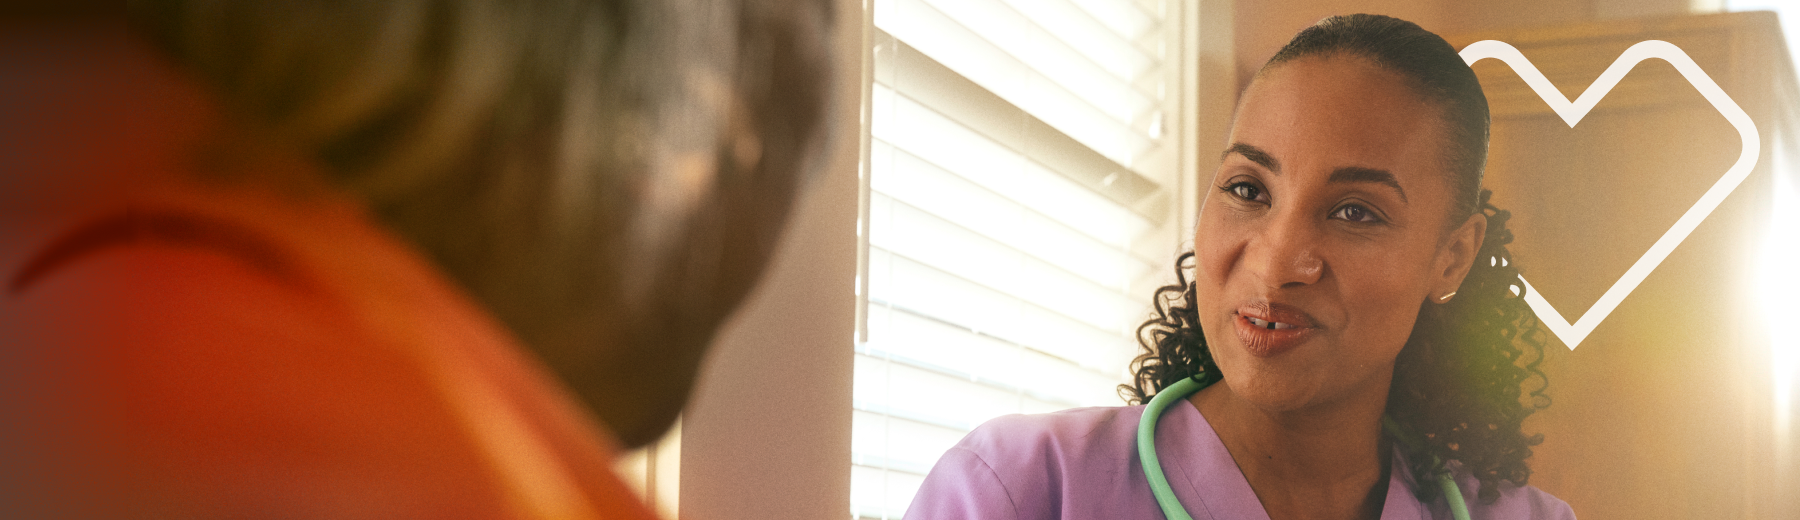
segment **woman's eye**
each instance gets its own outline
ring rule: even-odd
[[[1353,205],[1348,205],[1340,208],[1333,214],[1333,218],[1336,218],[1352,222],[1367,223],[1379,222],[1380,220],[1373,212],[1361,206]]]
[[[1226,191],[1239,198],[1244,200],[1255,201],[1264,201],[1265,197],[1261,189],[1253,184],[1246,182],[1241,182],[1225,186]]]

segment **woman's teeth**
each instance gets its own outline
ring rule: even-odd
[[[1290,324],[1261,320],[1256,318],[1252,318],[1246,317],[1254,326],[1271,330],[1282,330],[1295,328],[1295,326]]]

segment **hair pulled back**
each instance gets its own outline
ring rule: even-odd
[[[1412,23],[1385,16],[1361,14],[1328,18],[1302,31],[1262,67],[1263,71],[1303,57],[1344,55],[1364,58],[1404,78],[1421,98],[1440,108],[1447,135],[1445,170],[1456,199],[1448,222],[1458,223],[1479,211],[1489,220],[1483,242],[1455,299],[1443,304],[1422,303],[1413,331],[1397,358],[1386,411],[1415,442],[1401,444],[1417,484],[1413,492],[1423,500],[1435,500],[1440,491],[1427,477],[1440,473],[1451,460],[1481,481],[1480,499],[1490,502],[1498,497],[1500,480],[1524,486],[1532,473],[1525,462],[1543,436],[1524,434],[1520,425],[1528,415],[1548,405],[1542,363],[1545,339],[1539,323],[1522,298],[1525,286],[1507,248],[1514,236],[1506,226],[1511,214],[1490,204],[1491,191],[1481,189],[1490,125],[1487,101],[1476,76],[1448,42]],[[1187,275],[1194,263],[1194,253],[1184,253],[1176,261],[1177,283],[1157,289],[1152,317],[1137,330],[1143,351],[1133,362],[1135,383],[1119,387],[1129,402],[1144,402],[1169,385],[1187,377],[1210,383],[1223,378],[1208,348],[1198,319],[1195,287]]]

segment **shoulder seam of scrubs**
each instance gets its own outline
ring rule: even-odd
[[[994,481],[1000,484],[1000,488],[1004,491],[1012,510],[1012,519],[1018,519],[1022,517],[1016,496],[1005,480],[1001,478],[998,471],[994,470],[993,466],[986,461],[979,452],[959,446],[954,446],[948,451],[959,451],[964,452],[980,465]]]

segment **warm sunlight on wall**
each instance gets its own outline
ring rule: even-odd
[[[1800,316],[1800,303],[1795,299],[1800,293],[1800,278],[1795,269],[1800,260],[1800,186],[1796,186],[1795,157],[1789,156],[1794,150],[1788,145],[1800,136],[1786,135],[1788,127],[1782,125],[1776,134],[1778,143],[1772,153],[1774,172],[1771,217],[1761,248],[1758,271],[1753,279],[1758,305],[1768,333],[1768,354],[1772,393],[1771,424],[1775,442],[1775,467],[1779,470],[1777,486],[1791,485],[1800,475],[1794,468],[1798,464],[1795,439],[1796,379],[1800,379],[1800,332],[1794,329],[1794,319]],[[1800,7],[1784,1],[1758,0],[1728,0],[1723,8],[1733,11],[1772,11],[1777,13],[1790,59],[1800,45]],[[1779,74],[1791,75],[1798,67],[1775,67]],[[1790,86],[1796,78],[1782,78]]]
[[[1796,194],[1796,186],[1784,175],[1775,175],[1772,219],[1762,260],[1762,273],[1758,278],[1760,307],[1769,332],[1771,373],[1773,381],[1773,420],[1776,438],[1787,439],[1793,435],[1793,415],[1796,377],[1800,374],[1800,331],[1795,330],[1793,320],[1800,315],[1800,276],[1796,276],[1796,259],[1800,257],[1800,194]],[[1786,443],[1777,446],[1778,463],[1782,468],[1791,464],[1794,454]]]
[[[1795,207],[1791,190],[1777,209],[1771,192],[1783,164],[1772,154],[1790,111],[1779,109],[1778,74],[1792,74],[1776,62],[1783,57],[1776,18],[1764,12],[1615,20],[1451,35],[1456,47],[1490,38],[1518,47],[1568,99],[1581,95],[1625,49],[1646,40],[1662,40],[1680,47],[1756,121],[1764,150],[1751,177],[1713,213],[1574,351],[1553,338],[1543,366],[1553,404],[1527,420],[1526,431],[1545,435],[1532,458],[1532,484],[1567,501],[1582,518],[1793,518],[1793,442],[1794,331],[1768,328],[1770,322],[1790,328],[1800,312],[1796,307],[1794,227],[1771,229],[1770,216],[1780,211],[1790,223]],[[1564,121],[1506,65],[1483,62],[1473,65],[1490,101],[1493,129],[1486,184],[1495,191],[1495,204],[1512,211],[1513,259],[1544,297],[1572,318],[1589,307],[1734,163],[1741,149],[1739,133],[1672,66],[1660,59],[1641,62],[1573,128]]]

